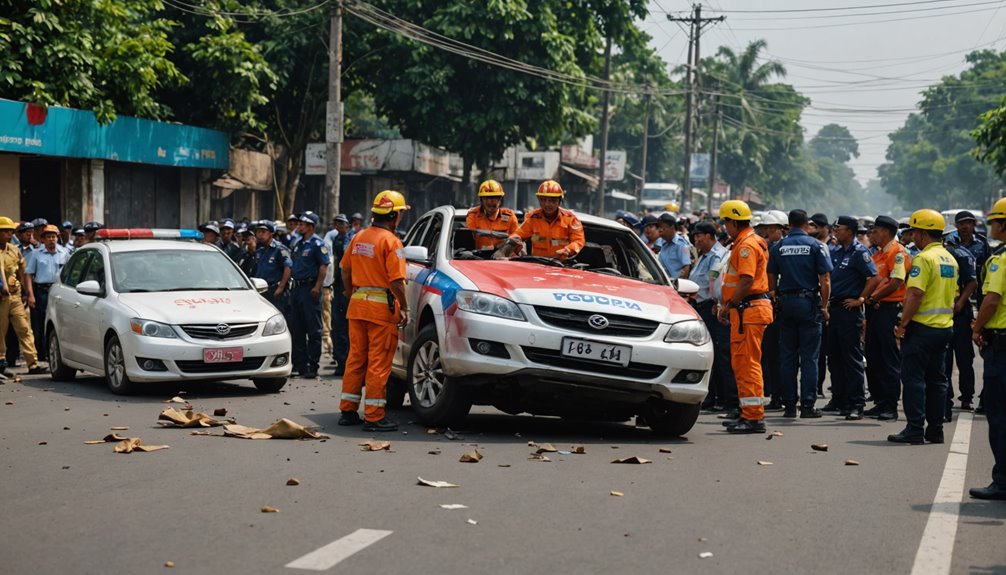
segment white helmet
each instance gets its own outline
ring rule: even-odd
[[[763,213],[757,225],[777,225],[781,227],[784,227],[788,225],[788,216],[785,212],[778,210],[770,210]]]

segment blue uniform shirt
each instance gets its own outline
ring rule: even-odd
[[[54,252],[50,252],[42,245],[36,249],[32,250],[32,256],[27,264],[26,273],[33,276],[33,282],[37,284],[50,284],[54,283],[58,280],[61,270],[66,263],[70,255],[67,249],[57,244],[55,248]]]
[[[321,265],[329,265],[331,261],[329,251],[322,238],[313,233],[310,238],[306,239],[301,238],[292,248],[292,276],[294,280],[301,281],[318,277]]]
[[[680,273],[685,266],[691,265],[691,260],[688,242],[679,235],[675,234],[674,239],[668,244],[662,246],[658,255],[658,259],[668,274],[672,279],[680,277]]]
[[[947,249],[955,259],[958,265],[958,290],[962,290],[969,282],[977,280],[977,274],[976,259],[970,250],[960,245],[946,245]]]
[[[689,279],[695,282],[699,285],[699,289],[696,295],[696,302],[700,303],[710,299],[714,295],[710,293],[710,288],[715,278],[714,274],[718,272],[721,263],[727,256],[727,250],[718,242],[714,242],[712,248],[707,252],[699,257],[695,264],[690,271]]]
[[[780,276],[776,287],[778,294],[802,290],[819,291],[819,275],[833,271],[833,265],[824,245],[801,229],[797,228],[770,248],[767,272]]]
[[[261,278],[267,282],[270,287],[276,286],[281,280],[285,268],[290,268],[293,264],[288,248],[276,240],[274,238],[269,245],[259,245],[256,251],[256,256],[257,260],[255,277]]]
[[[830,252],[833,269],[831,273],[831,299],[859,298],[868,279],[878,274],[876,267],[867,248],[854,238],[849,247],[844,249],[841,245],[832,246]]]

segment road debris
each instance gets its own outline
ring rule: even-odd
[[[459,438],[458,434],[449,428],[444,432],[443,436],[449,440],[455,440],[459,439]]]
[[[585,448],[584,446],[571,446],[571,450],[573,454],[584,454],[586,453]]]
[[[11,406],[15,405],[15,402],[12,400],[8,400],[4,402],[6,406]]]
[[[165,562],[164,566],[168,568],[173,568],[174,566],[174,562],[170,560],[169,560]]]
[[[361,451],[390,451],[391,444],[389,441],[375,440],[368,440],[357,444],[361,447]]]
[[[84,443],[88,445],[93,445],[106,443],[111,442],[117,442],[129,439],[113,433],[105,436],[105,437],[99,440],[95,440],[85,441]]]
[[[536,453],[546,453],[546,452],[550,453],[559,452],[553,445],[549,443],[537,445]]]
[[[418,485],[427,486],[437,488],[456,488],[460,486],[458,485],[444,481],[436,481],[426,480],[421,477],[417,477]]]
[[[114,426],[110,427],[110,430],[115,431],[124,431],[129,429],[129,427],[127,426]]]
[[[218,408],[214,409],[213,415],[218,417],[222,417],[226,416],[228,412],[226,408]]]
[[[466,463],[477,463],[483,459],[482,455],[477,449],[470,452],[466,452],[461,455],[459,462]]]
[[[613,460],[611,463],[616,464],[648,464],[653,462],[647,459],[636,456],[631,457],[623,458]]]
[[[784,434],[782,431],[776,430],[772,432],[773,437],[774,436],[783,436]]]
[[[135,451],[144,452],[151,452],[170,448],[168,445],[144,445],[139,437],[134,438],[128,438],[121,441],[115,445],[114,450],[115,453],[131,453]]]
[[[440,507],[444,509],[451,510],[462,509],[466,509],[469,507],[468,506],[461,504],[441,504]]]
[[[426,434],[430,435],[434,435],[439,433],[437,429],[435,428],[427,428],[426,433]]]
[[[672,450],[667,448],[660,448],[658,452],[667,454],[672,453]]]
[[[764,466],[769,466],[773,465],[773,463],[769,461],[767,461],[759,460],[758,462],[757,460],[757,465]]]
[[[164,410],[159,414],[157,423],[163,426],[170,427],[188,428],[195,427],[214,427],[223,425],[227,423],[234,423],[233,419],[227,421],[214,419],[202,412],[194,412],[190,409],[183,411],[171,407]]]
[[[849,460],[845,460],[844,465],[849,466],[856,466],[861,465],[859,461],[855,460],[847,459]]]
[[[705,559],[713,557],[713,553],[711,552],[702,552],[698,555],[700,559]]]
[[[497,467],[504,468],[508,468],[512,466],[509,464],[498,464]]]
[[[473,525],[478,525],[478,522],[470,518],[468,520],[467,518],[467,523]]]
[[[533,453],[529,455],[528,460],[546,462],[551,462],[551,459],[541,453]]]
[[[235,424],[227,424],[223,426],[225,436],[247,439],[321,439],[327,437],[298,424],[284,417],[263,430]]]
[[[178,396],[175,396],[168,400],[164,400],[163,403],[169,403],[188,404],[188,401]]]
[[[828,445],[826,444],[813,444],[812,443],[811,448],[815,451],[827,452],[828,450]]]
[[[611,491],[610,490],[610,495],[616,497],[623,497],[624,495],[624,493],[619,491],[613,491],[615,490]]]
[[[289,477],[286,483],[287,486],[295,486],[300,485],[300,480],[296,478],[293,477]]]
[[[41,441],[37,444],[41,446],[47,445],[47,441]]]
[[[271,506],[265,506],[261,507],[261,512],[264,513],[277,513],[280,511],[276,508]]]
[[[432,449],[434,450],[429,450],[428,453],[430,455],[439,455],[443,452],[441,450],[437,449]]]

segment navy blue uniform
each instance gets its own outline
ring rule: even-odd
[[[344,372],[349,349],[349,326],[346,314],[348,310],[349,301],[346,297],[340,269],[338,267],[345,252],[345,239],[347,234],[334,234],[331,241],[332,247],[333,265],[337,266],[334,275],[332,289],[333,295],[330,331],[333,344],[333,358],[338,364],[335,371],[335,376],[341,376]]]
[[[293,364],[294,370],[302,374],[317,373],[320,361],[321,352],[322,326],[321,293],[316,297],[312,296],[311,291],[317,284],[319,276],[324,274],[320,268],[331,264],[330,254],[323,240],[313,233],[308,239],[300,238],[292,249],[292,275],[294,285],[290,300],[290,328],[292,340]]]
[[[287,307],[288,293],[285,285],[283,292],[279,298],[275,298],[275,292],[281,282],[285,268],[291,268],[293,264],[288,248],[274,239],[269,245],[259,245],[256,250],[256,260],[254,277],[260,278],[267,282],[268,288],[263,296],[279,310],[285,314],[287,313]]]
[[[862,338],[865,317],[863,306],[846,309],[841,303],[846,299],[860,297],[869,278],[877,275],[877,270],[868,249],[854,238],[847,248],[837,245],[831,247],[830,254],[833,267],[831,278],[830,321],[828,325],[828,357],[832,386],[832,406],[844,411],[851,410],[862,410],[865,405],[865,371]]]
[[[820,275],[832,272],[833,265],[825,247],[801,229],[797,228],[770,249],[767,269],[769,274],[780,276],[776,289],[779,310],[777,322],[780,327],[780,394],[782,402],[788,406],[795,404],[797,397],[797,375],[799,369],[800,379],[800,403],[802,408],[813,408],[816,401],[816,395],[823,315],[821,311]]]
[[[952,415],[953,396],[952,379],[954,359],[956,355],[959,376],[958,381],[961,401],[972,402],[975,390],[975,374],[973,366],[975,354],[973,345],[971,323],[974,317],[971,302],[967,301],[959,313],[953,315],[953,337],[946,353],[945,372],[948,380],[946,416]],[[977,262],[973,252],[963,246],[947,244],[947,248],[958,264],[958,292],[962,291],[965,286],[972,281],[977,281]],[[976,240],[972,245],[981,245]]]

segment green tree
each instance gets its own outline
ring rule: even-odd
[[[829,158],[838,163],[844,164],[848,163],[850,159],[859,157],[858,143],[846,127],[832,123],[822,127],[809,143],[811,153],[817,158]]]

